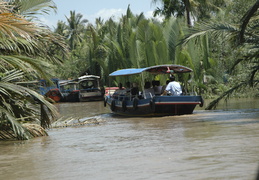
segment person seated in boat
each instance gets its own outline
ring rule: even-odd
[[[118,97],[115,97],[120,100],[129,99],[129,98],[131,95],[131,86],[130,82],[126,82],[126,87],[124,88],[120,82],[119,85],[119,89],[115,91],[114,95]]]
[[[125,95],[126,93],[126,91],[122,84],[123,83],[119,83],[117,91],[116,89],[114,93],[113,92],[113,97],[117,97],[121,95]]]
[[[175,81],[175,78],[172,74],[170,77],[170,81],[166,87],[166,88],[162,94],[162,95],[166,95],[179,96],[182,94],[182,90],[181,86],[179,82]]]
[[[131,89],[131,83],[130,82],[126,82],[126,86],[125,91],[128,93],[130,93]]]
[[[153,80],[152,82],[152,86],[154,90],[154,94],[157,95],[161,95],[162,91],[162,86],[160,86],[160,81],[156,80]]]
[[[132,86],[131,90],[130,91],[130,92],[132,96],[132,98],[137,97],[138,97],[139,93],[139,89],[137,83],[133,83]]]
[[[165,85],[162,86],[162,88],[161,92],[163,93],[165,90],[170,81],[171,80],[167,80]]]
[[[118,89],[115,90],[115,92],[120,92],[124,90],[125,90],[125,89],[122,84],[123,83],[119,83],[118,85]]]
[[[151,88],[151,84],[148,80],[146,83],[145,81],[144,90],[144,98],[152,98],[155,94],[155,92],[153,88]]]

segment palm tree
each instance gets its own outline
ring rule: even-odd
[[[165,16],[166,19],[168,19],[172,16],[179,17],[185,17],[187,22],[187,24],[190,28],[192,25],[192,20],[196,20],[209,19],[221,9],[218,7],[221,7],[225,5],[225,0],[217,1],[219,0],[153,0],[153,4],[154,3],[160,2],[161,3],[163,7],[161,8],[157,8],[154,12],[154,16],[161,15]]]
[[[157,8],[154,12],[154,16],[160,15],[164,15],[166,19],[168,19],[172,16],[179,17],[186,17],[187,22],[188,26],[192,26],[191,19],[192,5],[196,3],[195,1],[185,0],[153,0],[154,3],[157,3],[158,1],[162,3],[163,8]]]
[[[241,20],[239,25],[235,25],[217,22],[213,21],[209,23],[204,23],[200,24],[200,27],[192,29],[191,33],[184,38],[184,43],[188,43],[191,40],[196,39],[200,37],[205,35],[209,35],[212,37],[216,37],[225,36],[224,41],[232,44],[232,48],[236,47],[235,48],[239,54],[237,60],[233,63],[233,67],[229,70],[233,71],[237,65],[243,63],[246,68],[247,72],[247,76],[243,79],[239,81],[236,85],[225,92],[218,98],[210,103],[206,109],[210,109],[215,108],[218,102],[225,97],[229,97],[233,92],[241,88],[249,85],[253,86],[257,85],[259,81],[257,74],[259,70],[258,62],[259,56],[259,48],[258,44],[259,40],[258,38],[259,36],[257,28],[258,24],[258,16],[257,12],[259,7],[259,1],[257,0],[245,14]]]
[[[58,21],[57,26],[54,31],[56,33],[66,38],[68,38],[68,32],[69,34],[68,29],[68,28],[65,22],[61,21]]]
[[[42,127],[47,128],[50,124],[50,117],[46,111],[50,112],[51,117],[55,117],[57,113],[54,106],[44,99],[45,98],[36,92],[27,88],[18,85],[17,82],[27,80],[30,78],[44,77],[48,78],[44,69],[48,62],[56,62],[56,59],[47,52],[50,48],[47,46],[52,42],[65,51],[65,46],[62,42],[58,42],[56,36],[51,33],[49,34],[47,29],[39,28],[33,23],[27,20],[22,16],[13,12],[21,12],[18,7],[23,7],[21,6],[15,6],[8,4],[5,2],[0,2],[0,22],[1,26],[0,31],[2,35],[0,39],[1,48],[0,59],[0,96],[1,102],[0,109],[0,133],[1,139],[8,138],[4,135],[11,133],[15,139],[29,139],[33,134],[27,130],[29,129],[21,125],[20,122],[39,121]],[[34,97],[41,104],[41,118],[38,116],[40,115],[38,105],[35,104]]]
[[[84,24],[88,22],[88,20],[86,19],[82,19],[83,17],[81,13],[76,14],[75,11],[70,11],[70,17],[66,17],[68,24],[68,31],[69,29],[68,39],[71,50],[75,49],[76,44],[81,42],[82,41],[81,34],[84,28]]]

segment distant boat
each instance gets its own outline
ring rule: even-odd
[[[59,83],[59,89],[62,97],[60,101],[63,102],[79,102],[79,93],[78,82],[75,80],[60,80]]]
[[[18,82],[16,83],[22,86],[26,87],[35,91],[44,96],[48,97],[54,101],[57,102],[61,101],[63,97],[60,91],[59,86],[59,79],[55,78],[53,78],[51,79],[52,83],[47,83],[47,81],[43,79],[39,80],[29,81],[22,82]],[[49,84],[51,85],[48,85]]]
[[[87,101],[99,101],[104,99],[104,92],[102,92],[102,90],[100,86],[100,78],[99,76],[91,75],[85,75],[78,78],[79,94],[79,100],[80,102]]]
[[[91,75],[85,75],[76,79],[70,80],[58,80],[54,82],[55,86],[50,87],[52,88],[45,87],[45,91],[42,90],[42,92],[45,92],[45,96],[46,96],[52,99],[56,102],[75,102],[94,101],[98,101],[103,100],[104,96],[103,97],[104,94],[100,86],[100,78],[99,76]],[[48,90],[46,93],[46,89]]]
[[[140,96],[139,94],[133,95],[129,93],[110,94],[105,97],[104,104],[106,107],[106,103],[110,107],[111,111],[116,114],[128,116],[156,116],[175,115],[192,114],[197,104],[198,105],[203,106],[203,98],[199,95],[189,95],[171,96],[167,95],[163,96],[160,95],[162,92],[158,95],[150,93],[143,93]],[[189,73],[193,70],[185,66],[177,65],[159,65],[145,68],[129,69],[125,69],[119,70],[114,72],[109,75],[110,77],[119,76],[124,77],[143,73],[144,72],[148,72],[150,75],[155,74],[173,74]],[[144,90],[144,87],[141,88]]]
[[[47,85],[50,83],[46,83],[48,82],[44,79],[39,80],[37,84],[38,84],[38,90],[41,95],[45,95],[46,93],[52,89],[60,88],[59,87],[59,79],[57,78],[53,78],[51,79],[52,83],[51,85]]]

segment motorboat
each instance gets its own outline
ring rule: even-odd
[[[80,102],[89,101],[99,101],[104,99],[104,93],[101,87],[100,86],[100,78],[99,76],[91,75],[85,75],[78,78],[79,92],[79,100]]]
[[[142,88],[141,86],[142,92],[136,93],[134,95],[124,89],[122,93],[115,92],[111,94],[106,95],[104,101],[104,106],[108,105],[113,113],[121,115],[130,116],[158,116],[177,115],[192,114],[196,106],[196,105],[203,106],[203,99],[201,95],[197,95],[194,93],[185,93],[179,96],[165,95],[160,95],[163,93],[156,93],[146,92],[144,88],[144,79],[142,78]],[[117,76],[126,77],[135,75],[139,75],[141,77],[145,77],[141,74],[146,73],[151,76],[154,75],[165,75],[178,74],[191,73],[193,70],[187,67],[180,65],[160,65],[143,68],[137,68],[123,69],[112,72],[108,77],[119,77]]]
[[[62,96],[61,100],[59,101],[64,102],[79,102],[79,91],[78,82],[75,80],[60,80],[59,83],[59,89]]]
[[[54,84],[54,86],[49,87],[45,87],[44,95],[50,98],[56,102],[74,102],[95,101],[99,101],[103,100],[104,96],[104,94],[101,87],[100,86],[100,78],[99,76],[91,75],[85,75],[79,77],[75,79],[67,80],[56,80]]]

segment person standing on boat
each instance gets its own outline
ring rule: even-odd
[[[166,87],[166,88],[162,94],[162,95],[166,95],[168,94],[174,96],[180,96],[182,93],[182,89],[180,83],[175,81],[175,78],[172,74],[170,77],[170,81]]]

